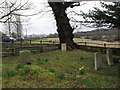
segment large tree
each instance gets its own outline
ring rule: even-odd
[[[69,2],[48,2],[50,7],[51,7],[57,24],[56,27],[57,25],[57,31],[59,35],[60,43],[61,44],[62,43],[66,43],[69,49],[70,48],[76,48],[76,43],[74,43],[73,38],[74,38],[73,31],[74,31],[72,27],[70,25],[69,21],[70,21],[68,17],[67,18],[66,9],[69,7],[79,6],[80,4],[81,3]]]

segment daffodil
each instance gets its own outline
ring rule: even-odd
[[[21,70],[23,69],[18,69]]]
[[[84,66],[80,67],[82,68],[79,68],[80,71],[84,69]]]

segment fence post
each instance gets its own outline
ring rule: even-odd
[[[15,55],[15,45],[13,40],[12,43],[12,55]]]
[[[22,39],[21,42],[22,44]]]
[[[55,44],[55,41],[53,41],[53,44]]]
[[[85,44],[86,46],[86,41]]]
[[[42,44],[42,40],[40,40],[40,44]]]
[[[104,43],[104,47],[106,47],[106,43]]]
[[[30,43],[31,45],[31,41],[30,39]]]

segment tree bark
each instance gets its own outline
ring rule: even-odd
[[[76,48],[76,43],[74,43],[73,38],[74,38],[73,31],[72,27],[70,26],[69,19],[67,16],[66,11],[65,13],[66,8],[64,6],[63,2],[49,2],[49,4],[52,9],[56,22],[58,35],[59,35],[60,45],[62,43],[66,43],[68,48],[72,48],[72,49]]]

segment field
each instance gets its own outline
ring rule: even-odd
[[[86,45],[93,46],[104,47],[104,46],[107,47],[120,48],[120,42],[109,42],[97,40],[85,39],[77,38],[72,39],[79,45]],[[59,42],[59,38],[45,38],[43,39],[39,40],[41,39],[33,40],[32,39],[31,43],[40,43],[40,41],[44,41],[41,43],[46,44],[55,44],[53,43],[58,44]],[[45,42],[45,41],[49,41],[50,42]],[[28,40],[28,42],[29,42],[29,41]],[[106,46],[105,45],[106,43]]]
[[[97,71],[95,70],[94,69],[94,53],[87,52],[78,50],[69,51],[65,51],[55,50],[54,51],[46,52],[47,53],[33,54],[32,57],[32,65],[23,65],[18,62],[19,58],[20,57],[16,56],[4,57],[2,61],[3,61],[2,67],[3,71],[2,78],[3,76],[3,82],[2,87],[5,88],[117,88],[118,86],[118,74],[117,76],[118,71],[118,67],[117,63],[113,66],[107,66],[107,63],[105,55],[103,55],[103,65],[102,69]]]

